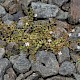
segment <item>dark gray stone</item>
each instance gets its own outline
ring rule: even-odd
[[[59,64],[60,63],[64,62],[62,61],[70,60],[70,56],[68,47],[64,47],[59,53],[57,57],[58,57]]]
[[[10,58],[11,63],[12,61],[13,67],[17,73],[24,73],[28,71],[29,71],[29,70],[31,66],[31,65],[30,61],[26,58],[26,54],[22,54],[18,55],[12,56]]]
[[[22,12],[23,11],[19,11],[15,14],[13,14],[14,17],[14,21],[19,21],[20,18],[25,16],[24,15]]]
[[[71,76],[75,71],[76,73],[76,69],[74,64],[68,61],[66,61],[62,63],[59,70],[59,74],[63,75],[64,76],[66,75],[69,76],[67,75]]]
[[[6,13],[5,8],[0,5],[0,17],[4,16]]]
[[[5,72],[11,65],[9,60],[5,58],[1,59],[0,60],[0,78],[3,78],[3,76]]]
[[[58,13],[59,9],[56,5],[52,5],[38,2],[34,3],[36,2],[32,2],[32,4],[31,5],[33,10],[35,14],[34,17],[41,18],[47,18],[52,17],[56,17],[57,13]]]
[[[59,66],[59,65],[54,54],[54,53],[43,51],[39,51],[36,55],[36,62],[32,60],[34,59],[31,59],[31,56],[30,58],[32,65],[32,69],[33,71],[37,71],[41,73],[40,74],[44,77],[46,77],[58,74]]]
[[[4,3],[5,0],[0,0],[0,3]]]

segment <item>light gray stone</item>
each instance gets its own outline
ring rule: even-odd
[[[52,5],[38,2],[34,3],[36,2],[32,2],[32,4],[31,5],[33,10],[35,14],[34,17],[41,18],[47,18],[52,17],[56,17],[57,13],[58,13],[59,9],[56,5]]]
[[[69,75],[70,76],[77,71],[76,70],[76,69],[74,64],[68,61],[66,61],[62,63],[59,70],[59,74],[63,75],[64,76],[68,75],[67,76]]]
[[[59,63],[62,63],[64,61],[70,60],[70,56],[68,47],[64,47],[60,52],[62,53],[57,55],[59,56],[57,56],[58,58]]]
[[[5,55],[5,49],[4,48],[0,48],[0,59],[4,57],[3,56]]]
[[[68,14],[70,14],[68,12],[64,12],[61,10],[59,10],[58,15],[57,13],[56,19],[60,20],[64,20],[68,18]]]

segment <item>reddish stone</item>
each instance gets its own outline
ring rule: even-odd
[[[80,18],[80,0],[71,0],[70,9],[71,22],[74,23],[78,23]]]

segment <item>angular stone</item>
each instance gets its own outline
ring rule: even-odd
[[[42,18],[47,18],[52,17],[56,17],[57,13],[58,13],[59,9],[56,5],[52,5],[38,2],[34,3],[36,2],[32,2],[31,7],[32,5],[33,12],[34,10],[35,16],[33,17]]]
[[[30,76],[33,72],[34,71],[28,71],[30,72],[26,72],[25,74],[21,74],[15,79],[17,80],[21,80],[26,78]]]
[[[46,79],[49,80],[75,80],[75,79],[67,77],[59,76],[55,76],[51,78]]]
[[[77,63],[76,61],[76,68],[78,73],[80,74],[80,64],[79,59]]]
[[[11,14],[7,13],[2,19],[3,22],[7,20],[13,21],[14,18]]]
[[[74,76],[76,80],[80,80],[80,75],[75,73],[72,75]]]
[[[0,5],[0,17],[4,16],[6,13],[5,8]]]
[[[4,76],[4,80],[15,80],[16,79],[16,75],[13,69],[11,68],[9,68],[6,72],[6,74]]]
[[[4,3],[5,0],[0,0],[0,3]]]
[[[18,20],[22,17],[24,17],[24,15],[22,11],[18,11],[17,13],[13,14],[14,18],[14,21],[20,21]]]
[[[16,27],[19,29],[22,29],[24,25],[24,24],[23,20],[19,20]]]
[[[16,13],[19,9],[17,8],[20,7],[16,4],[12,4],[14,5],[10,6],[9,11],[10,14],[12,14]]]
[[[61,6],[65,3],[69,1],[67,0],[49,0],[49,3],[58,4],[56,5]]]
[[[70,76],[77,71],[76,70],[76,69],[74,64],[68,61],[66,61],[62,63],[59,70],[59,74],[60,74],[64,76],[69,75]]]
[[[0,59],[4,57],[3,56],[5,55],[5,49],[4,48],[0,48]]]
[[[16,79],[16,80],[20,80],[24,79],[24,74],[20,74]]]
[[[9,11],[10,5],[11,7],[14,3],[14,0],[5,0],[5,1],[2,5],[4,6],[7,11]]]
[[[59,66],[59,65],[55,56],[54,53],[43,51],[39,51],[38,53],[37,51],[36,58],[36,62],[32,60],[34,59],[31,59],[31,56],[30,58],[32,65],[32,69],[33,71],[37,71],[41,73],[40,74],[44,77],[46,77],[58,74]]]
[[[6,46],[6,41],[0,40],[0,46],[2,47]]]
[[[39,76],[40,78],[39,74],[35,73],[34,73],[25,79],[23,80],[38,80]]]
[[[2,79],[5,72],[11,65],[9,60],[5,58],[4,58],[0,60],[0,77],[2,77]]]
[[[70,56],[68,47],[64,47],[61,51],[62,54],[58,54],[57,58],[58,57],[59,64],[60,63],[61,63],[65,61],[70,60]]]
[[[54,77],[46,79],[47,80],[66,80],[65,77],[59,76],[54,76]]]
[[[12,61],[13,67],[17,73],[24,73],[28,71],[29,71],[29,70],[31,66],[31,64],[29,60],[27,59],[25,54],[21,54],[19,55],[11,56],[10,59],[11,63]]]
[[[64,12],[61,10],[59,10],[58,15],[57,13],[56,19],[60,20],[64,20],[68,18],[68,14],[70,14],[68,12]]]
[[[80,58],[80,57],[79,53],[78,55],[77,52],[72,52],[71,54],[70,52],[71,59],[72,57],[73,62],[77,62]]]
[[[69,22],[72,24],[78,23],[80,18],[80,0],[71,0],[70,9],[70,15]]]

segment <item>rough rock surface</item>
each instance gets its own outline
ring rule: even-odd
[[[32,70],[35,71],[39,71],[43,77],[46,77],[58,74],[59,66],[59,65],[55,56],[53,53],[48,53],[44,51],[41,51],[36,54],[36,58],[37,62],[35,64],[32,59],[31,61],[32,65]]]
[[[75,1],[77,0],[71,0],[70,9],[70,19],[69,17],[70,23],[74,24],[79,22],[80,16],[80,1],[79,0]]]
[[[59,72],[59,74],[66,76],[64,75],[69,75],[69,76],[76,72],[76,69],[74,64],[70,62],[66,61],[65,62],[64,61],[60,67]]]
[[[22,54],[21,53],[18,57],[18,55],[14,56],[11,56],[10,59],[11,63],[12,61],[13,67],[17,73],[24,73],[28,71],[29,71],[30,67],[31,67],[31,63],[30,62],[26,57],[26,55]]]

